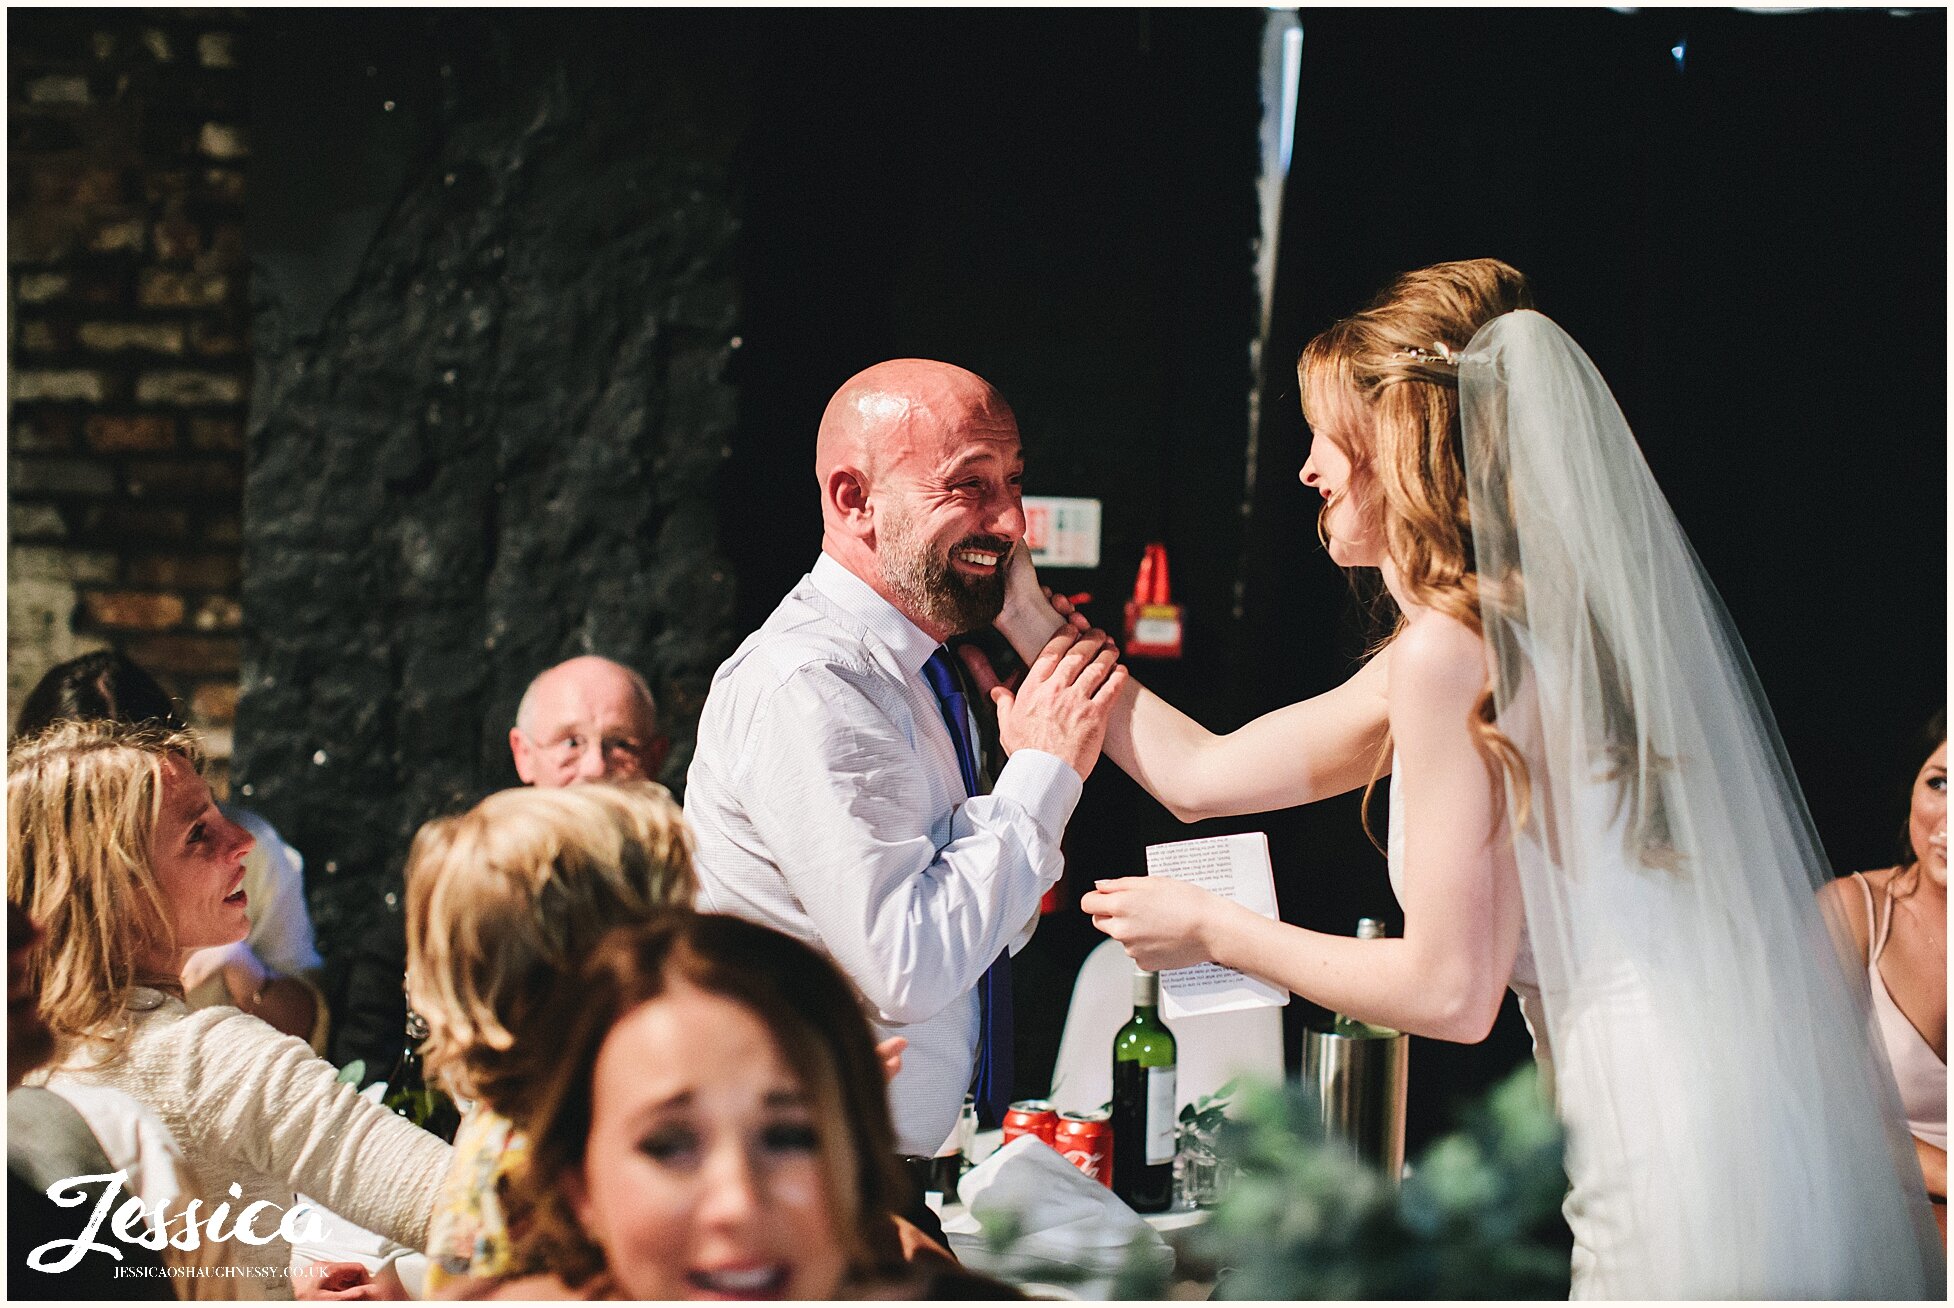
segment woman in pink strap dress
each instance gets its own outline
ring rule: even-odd
[[[1946,1234],[1947,975],[1946,758],[1945,714],[1932,724],[1933,749],[1914,779],[1908,826],[1908,862],[1891,868],[1855,874],[1831,883],[1826,890],[1851,925],[1860,955],[1866,962],[1874,1018],[1893,1069],[1905,1114],[1944,1241]]]

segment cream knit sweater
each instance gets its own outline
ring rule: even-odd
[[[261,1199],[278,1206],[253,1219],[255,1233],[271,1231],[300,1191],[356,1224],[416,1249],[424,1249],[432,1208],[452,1152],[449,1146],[336,1081],[336,1070],[300,1041],[230,1007],[189,1010],[179,998],[141,987],[130,990],[127,1009],[133,1032],[122,1057],[103,1065],[90,1050],[79,1051],[46,1078],[51,1085],[67,1081],[114,1087],[152,1109],[171,1130],[208,1195],[207,1206],[228,1201],[227,1232],[246,1206]],[[230,1293],[289,1299],[290,1243],[276,1237],[262,1246],[232,1239],[223,1245],[225,1261],[253,1271],[250,1284],[229,1287]]]

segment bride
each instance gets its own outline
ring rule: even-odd
[[[1338,565],[1378,570],[1400,616],[1387,644],[1345,684],[1216,736],[1132,681],[1107,729],[1106,753],[1183,820],[1293,806],[1390,778],[1389,872],[1405,921],[1403,938],[1366,942],[1269,920],[1179,880],[1138,877],[1099,882],[1081,906],[1144,967],[1165,970],[1209,959],[1271,980],[1331,1010],[1428,1037],[1473,1042],[1486,1036],[1509,985],[1517,993],[1567,1137],[1576,1296],[1631,1298],[1940,1297],[1944,1264],[1891,1079],[1869,1041],[1863,977],[1844,965],[1813,897],[1826,865],[1760,689],[1737,637],[1594,365],[1555,323],[1533,311],[1525,277],[1497,260],[1442,264],[1400,277],[1374,305],[1313,339],[1298,364],[1312,443],[1300,479],[1324,497],[1318,532]],[[1000,629],[1028,662],[1070,610],[1044,598],[1020,549]],[[1002,717],[1016,711],[1010,690],[992,689]]]

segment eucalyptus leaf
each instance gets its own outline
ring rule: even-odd
[[[1215,1299],[1497,1299],[1566,1297],[1569,1283],[1569,1250],[1557,1210],[1565,1193],[1560,1126],[1539,1091],[1535,1070],[1529,1064],[1466,1111],[1460,1129],[1436,1141],[1424,1152],[1401,1187],[1324,1134],[1319,1103],[1305,1086],[1244,1088],[1234,1115],[1218,1124],[1219,1153],[1237,1172],[1208,1224],[1189,1233],[1190,1252],[1225,1272],[1215,1286]],[[1197,1124],[1205,1111],[1190,1104]]]

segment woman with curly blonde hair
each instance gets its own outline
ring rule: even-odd
[[[465,814],[429,821],[415,836],[406,867],[409,1004],[426,1024],[425,1067],[448,1092],[473,1104],[456,1134],[454,1164],[443,1186],[430,1237],[429,1289],[437,1292],[456,1277],[509,1275],[524,1214],[509,1207],[513,1183],[526,1163],[528,1143],[505,1116],[546,1079],[563,1054],[553,1031],[529,1026],[539,1005],[565,975],[572,975],[606,931],[691,902],[695,888],[690,841],[680,810],[664,787],[649,782],[595,783],[571,787],[514,789],[491,795]]]
[[[1405,917],[1401,939],[1340,938],[1272,921],[1182,881],[1134,877],[1101,882],[1081,906],[1144,967],[1169,969],[1211,960],[1259,976],[1351,1017],[1438,1039],[1484,1038],[1509,987],[1517,993],[1567,1134],[1576,1295],[1637,1298],[1918,1297],[1942,1286],[1942,1258],[1890,1074],[1867,1039],[1864,978],[1844,962],[1813,897],[1825,860],[1742,646],[1593,362],[1533,303],[1526,277],[1495,259],[1438,264],[1400,277],[1370,307],[1324,330],[1303,352],[1298,369],[1312,440],[1300,480],[1324,499],[1318,531],[1336,564],[1376,572],[1397,615],[1375,655],[1344,685],[1216,736],[1132,682],[1108,723],[1105,752],[1184,820],[1297,805],[1390,778],[1389,871]],[[1021,562],[999,625],[1020,653],[1036,650],[1070,611],[1047,603]]]
[[[438,1084],[471,1106],[456,1135],[454,1163],[443,1185],[430,1236],[429,1289],[443,1294],[464,1278],[500,1278],[543,1271],[538,1244],[527,1240],[536,1188],[523,1183],[532,1145],[513,1120],[530,1116],[566,1057],[563,1014],[549,1004],[609,930],[690,909],[695,891],[691,834],[666,788],[649,781],[513,789],[491,795],[464,814],[432,820],[417,832],[406,866],[409,1005],[426,1022],[425,1067]],[[903,1041],[892,1039],[874,1051],[888,1076],[899,1067]],[[900,1247],[926,1257],[930,1250],[913,1229],[895,1226]]]
[[[200,754],[192,736],[162,728],[95,722],[62,723],[11,747],[8,780],[8,892],[47,933],[32,965],[45,1019],[59,1043],[47,1081],[102,1085],[120,1091],[153,1110],[179,1142],[192,1169],[213,1191],[228,1188],[230,1212],[255,1215],[250,1240],[231,1235],[222,1250],[238,1276],[195,1289],[289,1298],[291,1248],[279,1217],[293,1210],[300,1191],[355,1222],[411,1247],[423,1244],[435,1193],[451,1152],[445,1144],[362,1098],[302,1041],[232,1008],[187,1009],[180,978],[188,953],[241,940],[248,929],[243,863],[253,838],[220,813],[198,771]]]

